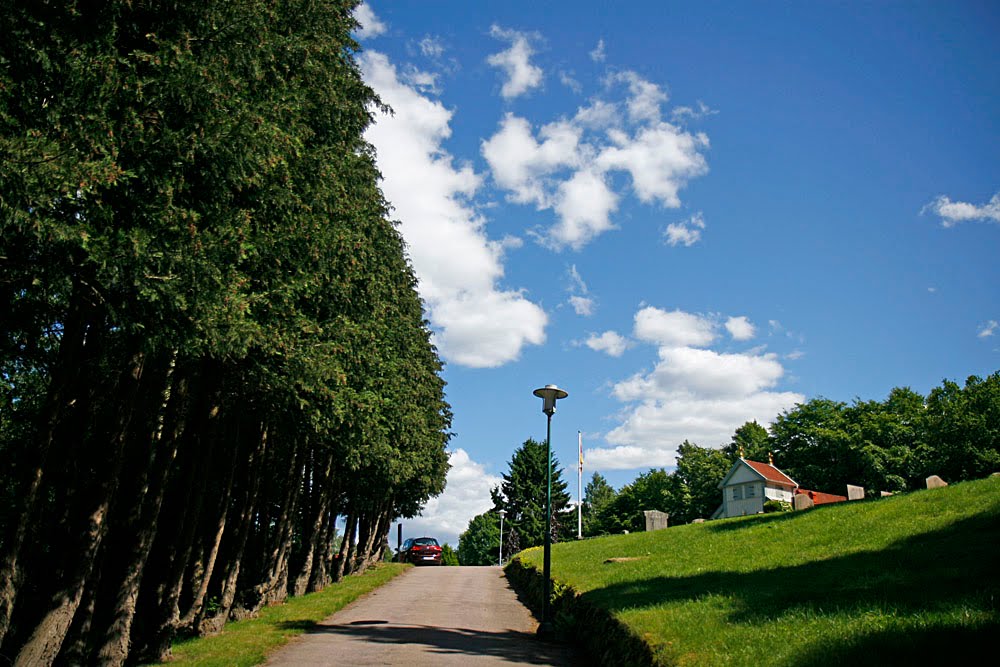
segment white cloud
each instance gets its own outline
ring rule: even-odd
[[[577,315],[589,317],[594,314],[595,304],[594,300],[592,298],[575,295],[569,297],[569,301],[574,310]]]
[[[595,62],[604,62],[606,58],[605,43],[603,39],[599,39],[598,43],[594,50],[590,51],[589,55],[591,59]]]
[[[424,93],[436,94],[440,92],[437,85],[438,75],[418,69],[411,65],[406,68],[402,77],[406,84]]]
[[[755,334],[755,327],[746,316],[741,316],[737,317],[730,317],[724,325],[734,340],[741,341],[752,339]]]
[[[587,286],[579,272],[575,264],[569,268],[570,286],[567,291],[571,294],[568,300],[577,315],[588,317],[594,314],[596,304],[593,298],[586,296],[588,292]]]
[[[603,150],[597,159],[597,165],[606,170],[624,170],[631,175],[633,187],[640,200],[647,203],[655,200],[665,207],[676,208],[680,206],[678,191],[689,179],[708,173],[707,164],[699,151],[709,146],[704,135],[691,135],[667,123],[658,123],[639,130],[633,137],[620,132],[611,134],[614,145]]]
[[[425,36],[419,43],[419,47],[422,54],[430,58],[440,58],[444,53],[444,47],[441,43],[439,38],[429,36]]]
[[[671,113],[672,120],[677,123],[681,123],[690,120],[697,120],[706,116],[718,114],[719,112],[710,108],[703,102],[699,100],[697,103],[697,109],[686,106],[679,106],[674,108]]]
[[[784,410],[805,399],[801,394],[773,390],[785,372],[777,356],[758,350],[738,354],[724,353],[705,348],[716,339],[716,323],[710,318],[677,310],[671,312],[645,306],[635,315],[635,337],[657,347],[657,362],[651,371],[641,371],[612,385],[612,395],[624,404],[617,418],[619,423],[604,436],[609,446],[588,451],[588,462],[597,469],[624,469],[674,465],[678,445],[687,440],[705,446],[718,446],[728,442],[735,429],[748,420],[768,423]],[[725,324],[732,335],[744,335],[753,328],[745,317],[730,317]]]
[[[569,272],[571,283],[570,291],[576,291],[583,294],[588,294],[588,289],[586,284],[578,270],[575,264],[570,267]]]
[[[575,173],[570,179],[560,184],[556,196],[555,210],[560,219],[549,234],[554,247],[568,246],[576,250],[580,249],[596,236],[615,227],[609,216],[618,207],[618,197],[608,185],[602,173],[587,168]]]
[[[534,36],[519,31],[504,29],[496,25],[492,25],[490,33],[492,37],[510,42],[510,47],[506,50],[489,56],[487,60],[488,64],[501,69],[505,72],[507,78],[502,87],[501,94],[505,99],[511,99],[521,95],[541,85],[543,77],[543,71],[538,67],[529,63],[534,51],[529,40]]]
[[[508,201],[535,206],[539,210],[552,210],[557,218],[548,230],[535,234],[541,243],[557,249],[568,247],[579,250],[597,236],[616,227],[613,217],[623,194],[614,187],[613,172],[627,172],[632,191],[641,202],[674,209],[681,205],[679,191],[691,180],[709,171],[703,153],[710,145],[704,133],[692,133],[660,120],[660,106],[668,99],[658,86],[631,72],[615,74],[609,82],[622,81],[629,83],[626,99],[619,101],[593,99],[571,118],[561,118],[537,129],[525,118],[507,113],[492,136],[482,142],[481,150],[497,186],[507,192]],[[684,223],[672,225],[667,232],[668,243],[690,245],[698,240],[705,223],[699,215]]]
[[[628,339],[613,331],[607,331],[600,335],[592,334],[586,341],[586,346],[593,350],[604,352],[613,357],[621,357],[629,345]]]
[[[482,142],[482,154],[490,165],[494,180],[503,188],[510,192],[508,199],[517,203],[534,203],[540,208],[547,208],[554,205],[549,191],[551,187],[545,178],[559,169],[576,165],[579,160],[580,130],[569,123],[559,122],[548,124],[539,131],[540,142],[535,139],[531,126],[526,119],[508,113],[501,122],[499,130],[490,138]]]
[[[669,223],[664,233],[667,244],[671,246],[683,245],[689,247],[697,242],[701,239],[701,232],[705,229],[706,225],[703,218],[703,214],[700,212],[688,219],[679,223]]]
[[[630,117],[634,121],[644,121],[659,122],[661,114],[661,105],[668,101],[668,95],[657,85],[643,78],[633,71],[623,71],[609,77],[608,83],[627,83],[630,95],[627,101],[627,107]]]
[[[357,37],[361,39],[367,39],[375,37],[386,32],[387,26],[382,22],[378,18],[367,2],[363,2],[354,9],[354,16],[360,24],[360,28],[356,32]]]
[[[428,308],[429,318],[436,331],[435,340],[446,360],[474,367],[494,367],[516,359],[525,345],[543,343],[547,314],[518,290],[502,289],[499,284],[504,275],[503,254],[509,243],[491,241],[486,234],[485,221],[468,202],[482,182],[470,165],[456,165],[441,143],[450,135],[451,111],[403,82],[385,55],[369,50],[358,57],[365,79],[394,110],[394,116],[380,116],[365,134],[377,151],[383,192],[392,204],[419,280],[418,289]]]
[[[962,221],[989,221],[1000,223],[1000,193],[997,193],[985,204],[979,206],[963,202],[952,202],[949,197],[941,195],[922,209],[921,213],[929,211],[941,217],[943,227],[949,228]]]
[[[716,326],[712,320],[706,317],[677,310],[670,312],[650,306],[637,311],[634,320],[634,335],[640,340],[666,347],[684,347],[689,346],[704,347],[712,343],[716,338],[715,330]]]
[[[977,335],[980,338],[984,338],[993,336],[1000,325],[996,320],[990,320],[981,328]]]
[[[571,73],[563,71],[559,71],[559,79],[562,84],[574,92],[578,94],[582,92],[582,84],[573,77]]]
[[[483,465],[473,461],[464,449],[456,449],[449,454],[450,469],[447,475],[446,488],[441,495],[428,501],[418,518],[403,520],[405,537],[432,536],[457,548],[459,535],[466,530],[472,518],[489,510],[492,506],[490,491],[502,482],[502,477],[488,475]]]

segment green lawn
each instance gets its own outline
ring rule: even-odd
[[[172,646],[173,659],[163,664],[172,667],[195,665],[202,667],[247,667],[263,663],[268,654],[286,643],[291,637],[301,634],[354,600],[382,585],[407,569],[410,565],[385,563],[379,565],[360,575],[349,576],[319,592],[289,599],[285,604],[264,608],[258,618],[228,623],[219,635],[177,642]]]
[[[552,578],[573,588],[584,602],[606,609],[652,647],[657,663],[667,665],[772,665],[905,664],[944,660],[946,665],[979,649],[992,653],[1000,622],[1000,476],[896,497],[820,507],[804,512],[765,515],[671,528],[663,531],[606,537],[553,545]],[[520,557],[541,569],[541,549],[525,551]],[[613,557],[635,559],[605,563]]]

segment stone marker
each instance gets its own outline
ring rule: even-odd
[[[648,532],[668,528],[668,515],[667,513],[655,510],[644,511],[645,519],[645,530]]]
[[[793,510],[805,510],[814,507],[814,501],[808,495],[802,494],[796,494],[793,498]]]
[[[881,497],[887,497],[892,496],[895,494],[893,492],[881,491],[880,493]]]
[[[859,500],[865,498],[865,490],[863,487],[847,484],[847,492],[848,500]]]
[[[704,523],[706,519],[702,518],[697,518],[692,521],[692,523],[697,524]]]
[[[930,489],[933,488],[940,488],[948,486],[947,482],[946,482],[936,475],[932,475],[926,479],[926,488]]]

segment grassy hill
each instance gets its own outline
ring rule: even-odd
[[[656,532],[604,537],[553,545],[552,572],[558,593],[556,624],[608,664],[709,665],[890,665],[935,662],[950,665],[963,658],[993,654],[1000,627],[1000,476],[882,499],[825,506],[802,512],[764,515],[675,527]],[[522,552],[507,572],[529,600],[538,598],[542,551],[537,548]]]

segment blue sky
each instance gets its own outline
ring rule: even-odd
[[[925,393],[942,382],[1000,370],[1000,6],[992,2],[823,3],[371,2],[358,8],[360,61],[366,79],[395,111],[369,129],[389,198],[410,251],[440,353],[455,418],[448,489],[403,527],[407,537],[427,533],[454,544],[470,518],[490,507],[489,493],[521,441],[545,437],[545,418],[532,389],[553,382],[570,392],[553,418],[553,449],[575,494],[577,431],[583,432],[587,478],[597,470],[619,487],[650,467],[670,467],[682,440],[718,447],[747,419],[768,423],[782,411],[811,398],[882,400],[895,385]]]

